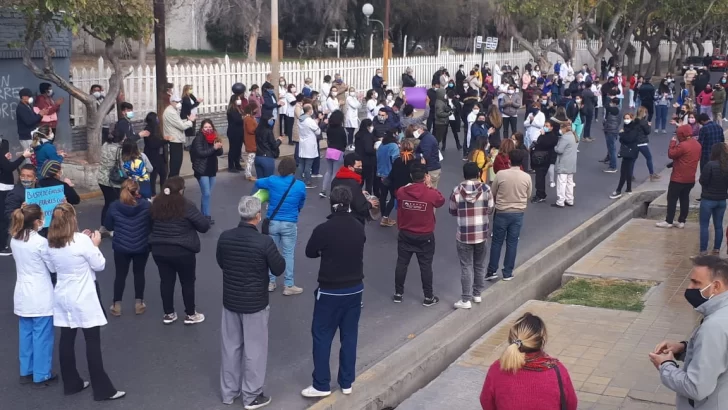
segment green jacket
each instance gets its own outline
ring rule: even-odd
[[[724,103],[725,103],[726,97],[726,92],[724,88],[719,88],[721,89],[715,89],[713,92],[713,100],[712,105],[713,109],[721,109],[721,111]]]

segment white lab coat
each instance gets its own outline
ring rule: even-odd
[[[21,317],[40,317],[53,316],[53,309],[54,291],[50,274],[52,267],[46,262],[48,249],[48,241],[33,230],[27,241],[11,239],[10,244],[15,261],[17,276],[14,294],[14,314]]]
[[[377,101],[374,99],[369,99],[367,102],[366,106],[367,112],[367,118],[371,120],[377,115]]]
[[[497,89],[500,85],[502,80],[501,79],[503,74],[501,69],[499,65],[495,64],[493,68],[493,86]]]
[[[286,93],[284,99],[285,97],[285,107],[286,105],[285,113],[288,117],[293,118],[295,117],[295,106],[296,96],[291,93]],[[294,103],[294,105],[291,105],[291,103]]]
[[[477,114],[471,111],[472,112],[468,114],[467,118],[467,146],[471,147],[471,130],[472,126],[476,120]]]
[[[299,119],[299,157],[308,159],[317,157],[320,155],[317,149],[317,136],[320,135],[321,131],[316,121],[309,116],[302,116]]]
[[[533,116],[533,120],[529,120],[528,116],[524,122],[524,127],[526,132],[524,138],[524,144],[528,150],[530,148],[532,143],[536,142],[540,135],[540,132],[543,128],[545,124],[545,116],[543,112],[539,110],[537,114]]]
[[[340,110],[339,102],[337,98],[335,97],[328,97],[326,101],[326,109],[329,114],[333,113],[335,111]]]
[[[75,233],[72,242],[63,248],[49,248],[46,263],[55,269],[57,276],[57,282],[54,294],[54,326],[58,327],[81,328],[90,328],[107,324],[95,286],[96,272],[103,271],[105,267],[105,258],[99,249],[94,245],[89,236],[82,233]]]
[[[278,96],[279,100],[281,99],[285,100],[287,92],[287,91],[286,87],[283,87],[279,85],[279,91]],[[289,105],[285,104],[281,106],[279,106],[279,112],[278,110],[279,115],[287,115],[289,110],[288,106]]]
[[[346,101],[345,126],[345,128],[358,128],[359,124],[358,111],[361,105],[360,101],[354,96],[348,95]]]
[[[330,83],[323,82],[320,89],[320,98],[322,102],[325,102],[329,95],[331,90],[332,84]]]

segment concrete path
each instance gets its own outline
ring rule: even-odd
[[[592,253],[607,252],[617,256],[623,250],[617,239],[626,232],[650,239],[632,243],[636,252],[644,252],[650,256],[641,260],[627,257],[627,261],[634,267],[625,270],[625,264],[615,263],[601,269],[610,277],[627,278],[626,273],[642,268],[651,274],[646,279],[660,281],[659,285],[648,293],[645,309],[639,313],[535,301],[526,303],[480,339],[438,378],[396,408],[399,410],[422,410],[450,408],[465,410],[480,410],[479,396],[487,370],[505,349],[508,332],[513,322],[525,312],[531,312],[542,317],[546,322],[550,338],[546,349],[548,353],[560,359],[568,369],[579,399],[579,409],[601,410],[674,409],[675,393],[661,385],[658,374],[648,357],[648,353],[663,339],[685,340],[697,324],[698,314],[684,301],[683,294],[691,265],[689,255],[697,252],[697,234],[688,230],[666,231],[634,219]],[[672,254],[677,245],[684,250],[677,259]],[[655,263],[665,267],[666,275],[651,267]],[[591,253],[584,260],[595,259]],[[666,234],[674,235],[669,239],[664,239]],[[493,286],[508,286],[500,283]]]

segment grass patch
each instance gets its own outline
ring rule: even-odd
[[[572,280],[548,297],[548,301],[566,304],[579,305],[637,312],[643,311],[644,306],[643,296],[653,286],[653,282],[643,282],[599,279],[582,279],[578,278]]]

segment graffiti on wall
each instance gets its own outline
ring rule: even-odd
[[[0,75],[0,120],[10,119],[11,120],[15,120],[16,110],[19,100],[18,92],[24,87],[12,83],[12,78],[10,74]]]

